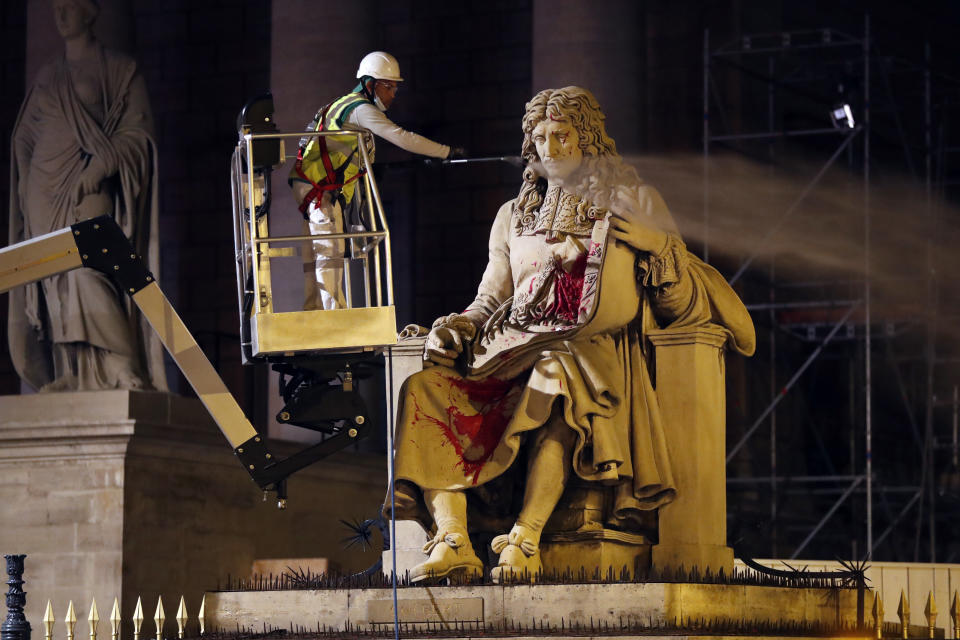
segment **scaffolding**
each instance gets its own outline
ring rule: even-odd
[[[769,400],[728,446],[728,464],[752,447],[762,432],[769,436],[769,474],[727,474],[733,512],[752,498],[759,505],[761,487],[769,491],[769,510],[765,513],[770,549],[754,549],[754,553],[782,557],[777,540],[784,540],[782,502],[787,495],[805,497],[810,516],[790,542],[789,558],[800,558],[844,506],[863,517],[862,529],[853,535],[852,556],[868,559],[915,513],[914,560],[937,561],[936,451],[946,449],[953,469],[957,469],[958,393],[954,384],[949,400],[937,399],[937,376],[943,377],[943,364],[957,362],[938,351],[938,306],[940,287],[934,250],[943,215],[934,202],[950,196],[949,158],[960,149],[950,145],[947,109],[960,104],[953,79],[940,77],[941,91],[934,97],[929,45],[920,64],[880,57],[871,42],[870,21],[866,15],[859,37],[831,28],[740,36],[738,40],[711,49],[709,28],[703,32],[703,256],[711,259],[711,157],[719,145],[754,156],[758,142],[767,144],[767,160],[774,163],[775,147],[806,139],[834,140],[818,169],[783,212],[771,215],[756,249],[741,260],[729,282],[748,290],[745,280],[761,281],[769,299],[763,303],[744,298],[757,323],[769,322]],[[923,188],[925,217],[929,222],[924,273],[917,274],[913,284],[922,283],[928,314],[924,319],[922,424],[916,419],[917,401],[911,398],[890,347],[884,347],[901,396],[910,432],[920,451],[920,464],[907,484],[890,483],[874,464],[874,351],[881,342],[888,345],[904,332],[883,318],[873,316],[871,165],[872,111],[876,112],[901,150],[906,167]],[[862,278],[818,284],[830,294],[816,299],[789,299],[789,293],[817,283],[777,281],[773,240],[830,171],[844,160],[862,185],[863,238]],[[777,406],[798,386],[811,365],[840,342],[857,357],[851,366],[847,401],[850,407],[850,457],[847,473],[803,474],[782,471],[778,456]],[[730,74],[766,89],[766,118],[744,118],[740,130],[732,132],[718,76]],[[922,110],[922,141],[913,145],[892,85],[899,73],[921,80],[920,96],[910,113]],[[810,105],[821,105],[826,125],[830,111],[845,109],[831,126],[789,126],[783,118],[781,92]],[[812,346],[782,384],[779,336],[786,334]],[[833,95],[817,88],[836,76],[852,80]],[[926,528],[928,555],[920,557],[921,531]],[[948,436],[939,439],[934,424],[948,422]],[[913,157],[918,148],[923,156],[922,176]],[[763,274],[757,267],[759,258],[773,263]],[[813,434],[825,458],[830,457],[819,435]],[[871,80],[879,84],[878,96],[871,97]],[[762,130],[744,130],[764,119]],[[829,502],[817,505],[814,496],[825,496]],[[847,549],[836,549],[833,556],[848,556]],[[857,395],[863,408],[856,417]],[[955,381],[955,370],[945,377]],[[866,549],[855,546],[862,539]],[[875,527],[884,527],[875,537]]]

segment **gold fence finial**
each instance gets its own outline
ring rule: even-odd
[[[938,613],[935,600],[931,589],[928,596],[924,610],[924,614],[927,620],[928,630],[928,638],[933,639],[935,636],[936,621]]]
[[[882,639],[882,630],[884,614],[884,610],[882,600],[879,591],[874,591],[874,600],[872,609],[872,613],[874,624],[875,636],[877,640]]]
[[[118,598],[115,597],[110,617],[111,629],[111,640],[119,640],[121,616]]]
[[[901,623],[901,638],[905,640],[909,637],[910,611],[909,603],[902,588],[897,613]]]
[[[950,610],[950,613],[954,629],[953,637],[956,639],[960,639],[960,590],[955,590]]]
[[[67,640],[74,640],[74,631],[77,619],[73,602],[70,599],[65,619],[67,634]]]
[[[205,634],[205,593],[202,597],[200,608],[198,614],[199,628],[199,632],[201,636]]]
[[[45,640],[52,640],[52,636],[55,619],[52,606],[52,602],[48,598],[46,609],[43,618],[43,622],[45,630]]]
[[[137,602],[132,620],[134,627],[134,640],[140,640],[141,630],[142,624],[144,619],[142,607],[142,601],[140,596],[138,596]]]
[[[188,616],[186,608],[184,596],[182,594],[176,615],[176,619],[178,628],[178,639],[182,640],[184,636],[184,631]]]
[[[99,621],[99,614],[96,603],[95,596],[92,600],[88,617],[89,630],[90,640],[97,640],[97,628]]]
[[[162,602],[162,596],[158,596],[158,601],[154,616],[154,620],[156,628],[156,640],[163,640],[162,630],[165,619],[165,614]]]

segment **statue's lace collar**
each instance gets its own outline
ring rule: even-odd
[[[548,240],[556,238],[562,234],[568,234],[589,236],[596,220],[603,218],[607,211],[579,196],[564,190],[560,186],[550,185],[538,210],[527,212],[520,211],[516,217],[516,230],[518,235],[532,235],[543,232]]]

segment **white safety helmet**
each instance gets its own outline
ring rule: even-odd
[[[356,76],[359,79],[365,76],[369,76],[379,80],[388,80],[402,83],[403,79],[400,75],[399,65],[395,57],[388,53],[381,51],[375,51],[368,54],[361,60]]]

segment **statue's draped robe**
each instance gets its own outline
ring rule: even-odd
[[[99,86],[93,82],[77,90],[64,57],[43,67],[28,92],[15,125],[12,140],[10,216],[10,244],[55,231],[87,218],[110,212],[154,274],[158,274],[157,161],[150,111],[144,83],[130,57],[97,47]],[[12,359],[20,377],[37,389],[63,375],[75,376],[69,388],[83,390],[132,386],[145,382],[157,389],[166,389],[161,346],[146,322],[108,278],[92,269],[82,268],[12,290],[9,308],[9,340]],[[76,181],[92,156],[104,163],[108,175],[99,192],[76,202]],[[131,386],[130,371],[141,379]]]
[[[607,235],[603,210],[594,218],[565,225],[540,219],[520,220],[510,201],[501,207],[491,231],[488,263],[476,298],[464,313],[482,328],[459,369],[434,366],[410,377],[403,390],[396,429],[396,517],[419,520],[429,528],[431,520],[424,507],[421,489],[476,489],[503,475],[518,459],[526,434],[556,415],[578,434],[572,463],[577,477],[614,487],[613,517],[623,523],[642,522],[642,513],[671,501],[676,492],[664,435],[664,429],[651,376],[652,353],[643,336],[653,328],[715,324],[727,329],[729,346],[743,353],[753,353],[755,338],[752,322],[742,303],[718,272],[687,252],[663,200],[653,188],[641,186],[639,202],[625,215],[668,232],[669,242],[658,255],[640,254]]]

